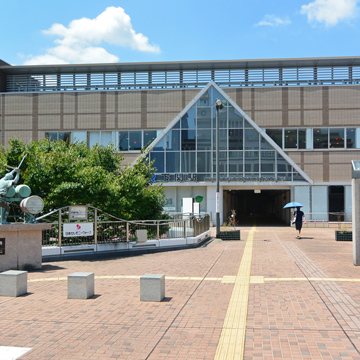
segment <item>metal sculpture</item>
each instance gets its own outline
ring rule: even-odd
[[[4,167],[12,169],[12,170],[0,179],[0,224],[10,224],[7,219],[10,209],[9,202],[20,202],[20,207],[24,214],[24,223],[37,223],[35,216],[37,214],[43,209],[44,204],[42,199],[37,196],[31,196],[31,190],[29,186],[25,185],[20,185],[13,187],[18,183],[19,179],[20,168],[26,156],[25,154],[19,164],[19,165],[15,168],[5,164]]]

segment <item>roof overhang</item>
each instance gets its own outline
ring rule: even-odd
[[[259,69],[288,68],[307,67],[360,66],[360,57],[349,57],[332,57],[310,58],[272,59],[234,60],[217,60],[168,62],[130,63],[83,64],[34,65],[27,65],[15,66],[5,65],[5,62],[0,62],[0,70],[6,74],[11,75],[59,74],[80,73],[103,73],[124,72],[175,71],[198,71],[242,69]]]

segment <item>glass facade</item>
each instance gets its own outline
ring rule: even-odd
[[[197,181],[214,182],[216,175],[216,109],[214,105],[216,99],[221,99],[225,105],[223,109],[219,110],[219,169],[220,181],[234,182],[257,181],[294,181],[305,181],[287,160],[280,155],[260,132],[214,88],[210,87],[179,120],[171,129],[167,129],[165,134],[150,151],[149,160],[154,162],[156,170],[156,181],[170,182],[175,181]],[[299,140],[306,136],[294,128],[291,138],[285,138],[285,142],[297,144]],[[278,136],[276,142],[283,141]]]

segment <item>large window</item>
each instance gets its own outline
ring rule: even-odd
[[[196,144],[196,131],[195,129],[193,130],[181,130],[181,149],[184,151],[190,151],[195,150]]]
[[[155,140],[157,136],[157,132],[153,130],[146,130],[144,131],[143,132],[143,147],[148,146],[151,142]]]
[[[266,129],[266,133],[281,149],[283,145],[283,143],[282,145],[283,131],[282,129]]]
[[[229,135],[229,150],[243,150],[243,130],[241,129],[229,129],[228,133]]]
[[[62,140],[69,143],[71,139],[71,132],[64,132],[52,131],[48,131],[50,132],[45,132],[45,137],[50,139],[51,141],[58,140]]]
[[[119,150],[122,151],[128,151],[129,147],[129,138],[128,131],[120,131],[119,134]]]
[[[358,148],[360,144],[358,143],[357,142],[357,138],[356,134],[359,133],[360,133],[360,129],[352,128],[347,128],[346,131],[346,147],[349,148]]]
[[[140,131],[129,131],[128,141],[129,149],[130,150],[141,150],[142,148],[142,132]]]
[[[313,145],[314,149],[327,149],[328,147],[328,129],[326,128],[314,128],[313,131]]]
[[[118,131],[118,149],[121,151],[139,151],[150,144],[158,135],[158,131],[154,130],[131,130],[127,131]]]
[[[107,145],[113,144],[114,146],[114,142],[113,133],[110,131],[98,131],[96,132],[89,132],[88,135],[88,143],[89,147],[92,147],[97,144],[98,145],[109,146]]]
[[[298,147],[298,140],[297,129],[286,129],[285,132],[285,138],[284,145],[285,149],[297,149]]]
[[[344,148],[344,143],[345,137],[344,132],[344,128],[331,128],[329,129],[330,143],[330,148]]]
[[[305,149],[307,145],[307,139],[306,130],[304,129],[298,129],[298,149]]]

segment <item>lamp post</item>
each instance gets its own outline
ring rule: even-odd
[[[219,200],[220,187],[219,184],[219,111],[224,108],[224,104],[223,103],[220,99],[216,99],[215,103],[216,111],[216,235],[219,235],[220,231],[220,214],[219,205],[220,207]]]

